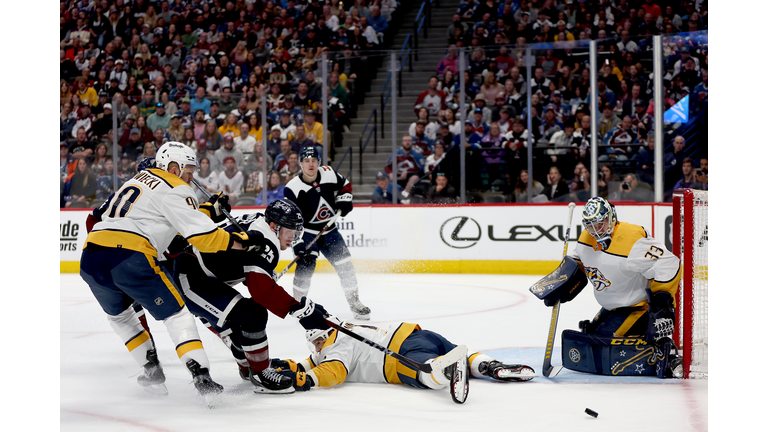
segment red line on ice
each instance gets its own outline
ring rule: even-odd
[[[139,428],[160,432],[174,432],[171,430],[167,429],[145,424],[133,421],[105,415],[98,414],[76,410],[65,409],[61,409],[62,412],[98,418],[115,422],[127,424]]]

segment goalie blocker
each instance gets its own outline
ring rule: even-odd
[[[530,287],[530,291],[538,298],[548,307],[554,306],[557,302],[564,303],[574,299],[583,289],[587,284],[587,279],[585,273],[580,268],[579,263],[569,256],[565,256],[558,267],[551,273],[546,276]]]

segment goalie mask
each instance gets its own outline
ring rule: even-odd
[[[600,197],[593,197],[588,200],[582,213],[582,222],[583,226],[588,233],[593,236],[604,250],[609,247],[612,233],[617,221],[615,207],[605,199]]]

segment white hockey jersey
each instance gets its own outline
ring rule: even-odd
[[[652,292],[667,291],[674,297],[678,288],[680,276],[680,260],[659,241],[650,236],[643,227],[619,221],[615,226],[611,242],[607,250],[602,250],[593,237],[586,231],[582,232],[576,245],[570,255],[582,264],[587,277],[593,285],[595,298],[603,308],[610,310],[622,307],[639,306],[647,304],[648,296],[645,288],[650,288]]]
[[[204,213],[198,210],[198,202],[191,187],[179,177],[157,168],[141,171],[128,181],[111,197],[102,216],[102,220],[94,225],[86,240],[86,244],[91,243],[107,247],[124,248],[148,254],[157,257],[159,251],[165,251],[178,232],[191,244],[202,252],[215,252],[227,250],[230,243],[230,234],[220,228]]]
[[[398,373],[415,378],[417,372],[403,365],[399,361],[379,350],[335,330],[330,333],[320,353],[315,353],[300,363],[318,386],[329,387],[346,381],[353,382],[402,384]],[[416,324],[400,323],[384,328],[380,328],[364,325],[355,325],[351,330],[368,339],[397,353],[403,342],[413,331],[422,329]]]

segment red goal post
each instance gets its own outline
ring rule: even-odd
[[[682,350],[684,373],[684,378],[708,378],[708,192],[694,189],[675,190],[673,197],[673,252],[681,259],[682,273],[680,285],[676,299],[677,304],[675,342]]]

